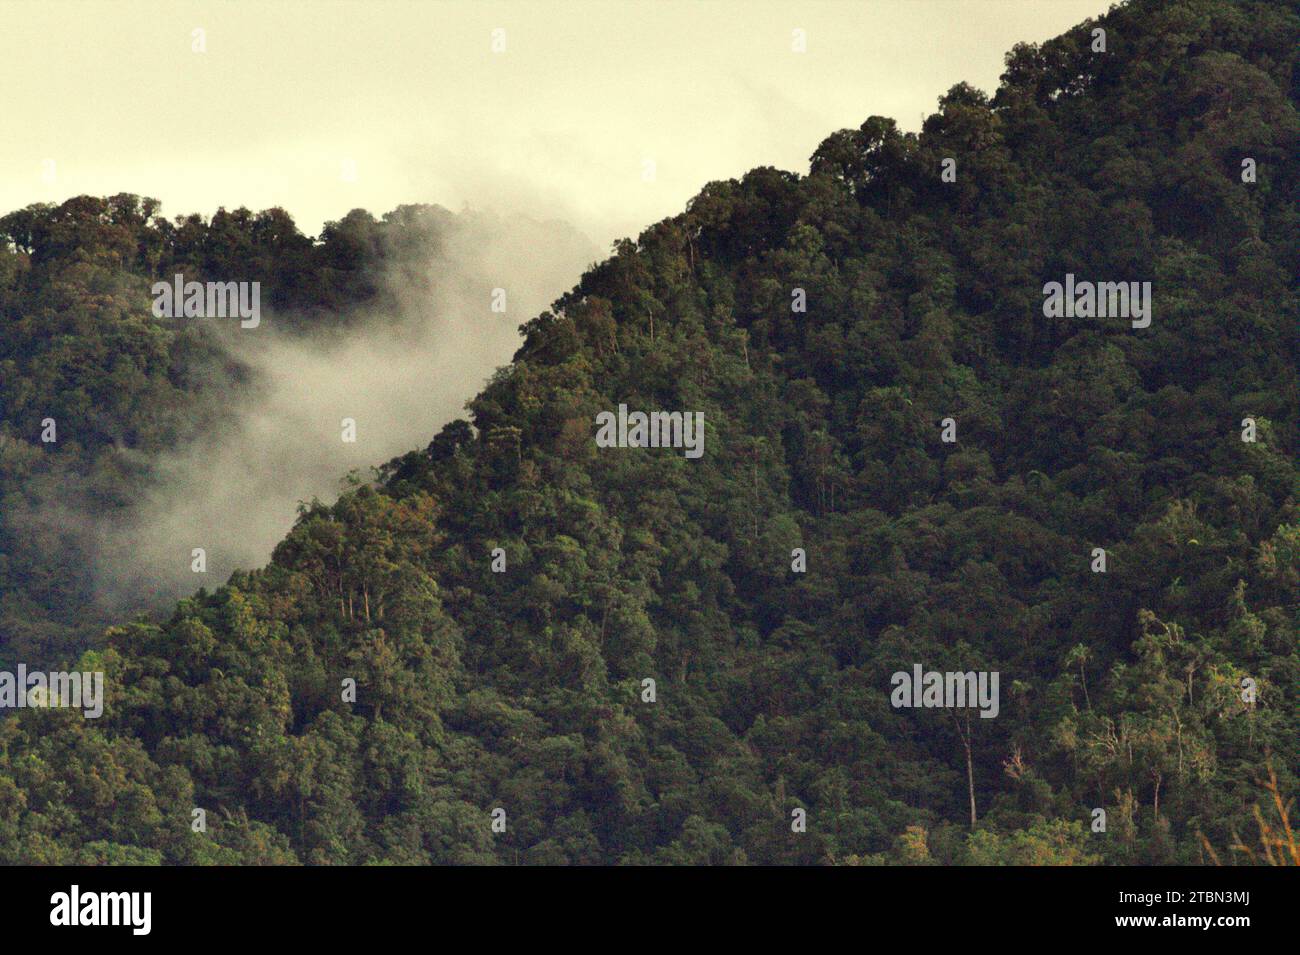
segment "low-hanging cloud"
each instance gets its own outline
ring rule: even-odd
[[[199,588],[222,585],[233,570],[261,567],[295,520],[299,502],[337,497],[342,479],[355,469],[368,478],[370,468],[412,449],[423,448],[442,425],[463,413],[464,406],[498,367],[508,362],[520,343],[518,327],[570,288],[600,253],[590,240],[566,224],[464,211],[431,248],[427,265],[386,276],[396,314],[374,314],[337,331],[306,335],[280,330],[271,314],[255,329],[240,329],[236,320],[215,320],[230,356],[247,369],[247,384],[232,392],[203,434],[150,463],[150,477],[131,507],[87,521],[97,597],[103,608],[124,609],[157,606]],[[193,548],[206,551],[206,574],[191,570]],[[356,422],[356,443],[344,442],[341,421],[348,417]],[[491,310],[493,289],[505,289],[505,313]]]

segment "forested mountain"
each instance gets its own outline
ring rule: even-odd
[[[154,278],[184,272],[199,281],[235,274],[264,283],[285,315],[346,314],[345,307],[376,293],[368,275],[374,264],[373,221],[346,220],[318,247],[299,232],[283,210],[218,212],[209,223],[196,215],[171,222],[157,215],[158,202],[123,194],[107,199],[80,197],[58,205],[37,205],[0,217],[0,416],[0,631],[0,661],[43,661],[76,648],[103,627],[94,609],[86,556],[72,527],[37,516],[76,496],[103,510],[122,506],[138,487],[149,457],[205,430],[220,407],[220,394],[240,382],[240,369],[229,363],[206,322],[158,322],[151,317],[149,288]],[[39,438],[45,418],[54,421],[57,454],[47,454]]]
[[[209,221],[195,214],[165,220],[155,200],[119,195],[37,205],[0,217],[0,665],[52,663],[95,645],[105,626],[139,611],[167,609],[197,585],[189,569],[190,542],[206,544],[214,569],[261,564],[293,522],[294,502],[335,487],[348,465],[366,469],[434,430],[427,421],[397,428],[372,412],[366,427],[406,435],[358,444],[346,458],[317,449],[324,441],[298,424],[317,420],[330,429],[331,397],[362,391],[367,402],[347,401],[350,414],[390,399],[393,411],[449,417],[517,345],[516,320],[501,314],[490,329],[480,319],[492,280],[531,243],[549,243],[524,267],[512,268],[515,305],[547,303],[563,285],[543,277],[563,273],[565,282],[597,253],[570,226],[429,206],[401,206],[378,220],[360,209],[326,225],[318,241],[303,235],[284,211],[219,210]],[[170,288],[179,273],[188,281],[258,283],[264,321],[176,319],[154,316],[152,286],[159,278]],[[445,376],[452,351],[465,391],[451,380],[403,399],[408,377]],[[266,487],[288,485],[288,494],[268,495]],[[321,480],[302,482],[313,471],[326,471]],[[238,540],[237,555],[221,552]]]
[[[180,602],[170,620],[112,626],[76,665],[107,674],[104,715],[26,708],[0,721],[0,862],[237,863],[985,863],[1150,864],[1246,861],[1277,816],[1262,785],[1272,771],[1281,799],[1300,795],[1300,117],[1300,6],[1292,0],[1136,0],[1043,45],[1014,48],[995,96],[958,84],[914,135],[879,116],[824,140],[805,175],[765,168],[706,186],[682,213],[622,242],[549,310],[527,322],[518,355],[428,446],[387,463],[374,481],[307,509],[266,566]],[[203,259],[204,238],[145,224],[152,211],[133,200],[86,200],[0,219],[14,249],[0,256],[4,409],[58,406],[94,443],[168,441],[171,407],[189,400],[203,339],[182,322],[120,329],[110,318],[180,259],[216,274],[256,269],[276,297],[305,315],[332,313],[375,290],[371,219],[353,214],[317,246],[277,227],[277,212],[203,229],[227,259]],[[999,714],[891,706],[891,674],[914,667],[1000,673]],[[620,407],[703,412],[704,452],[596,445],[597,416]],[[1046,316],[1045,285],[1066,279],[1151,283],[1150,318]],[[35,438],[6,429],[0,454],[6,488],[49,479]],[[0,577],[38,603],[54,601],[8,552]],[[27,603],[6,592],[4,627],[19,629]]]

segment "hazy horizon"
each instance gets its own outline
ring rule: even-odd
[[[424,203],[566,221],[602,248],[680,210],[703,185],[765,164],[804,173],[809,156],[826,135],[880,113],[913,131],[950,86],[964,80],[992,92],[1014,42],[1045,40],[1107,7],[1101,0],[878,0],[859,4],[670,0],[649,6],[591,2],[484,3],[300,2],[266,4],[184,2],[162,5],[134,0],[97,4],[17,0],[0,5],[0,54],[7,65],[9,137],[0,154],[0,210],[82,194],[136,193],[160,199],[164,216],[282,206],[308,235],[359,206],[378,214],[405,203]],[[805,31],[807,52],[791,51],[795,29]],[[504,30],[505,50],[491,50],[497,29]],[[646,159],[655,163],[654,181],[645,181]],[[204,52],[193,52],[201,28]]]

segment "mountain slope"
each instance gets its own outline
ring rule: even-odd
[[[1241,0],[1137,0],[1046,44],[1013,49],[996,96],[955,86],[916,136],[877,116],[825,140],[805,176],[764,168],[705,188],[682,213],[621,244],[548,311],[527,323],[518,355],[426,449],[389,462],[376,483],[307,510],[266,567],[181,603],[168,623],[118,626],[80,668],[106,671],[110,701],[98,722],[69,711],[26,711],[0,724],[0,858],[5,861],[702,863],[933,862],[1166,863],[1207,861],[1203,850],[1253,836],[1257,780],[1270,766],[1287,795],[1300,786],[1300,469],[1298,170],[1297,4]],[[891,707],[891,674],[925,668],[999,672],[999,716]],[[622,406],[704,413],[705,450],[597,447],[595,416]],[[1152,282],[1151,319],[1045,317],[1044,283],[1087,280]],[[191,830],[193,808],[207,810],[207,832]],[[1097,807],[1107,810],[1106,832],[1089,831]],[[943,159],[956,158],[957,181],[942,181]],[[793,549],[806,550],[807,572],[792,572]],[[1106,30],[1106,52],[1092,51],[1094,26]],[[808,831],[792,831],[792,810],[803,808]]]

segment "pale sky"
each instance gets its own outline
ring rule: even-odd
[[[309,235],[358,206],[378,215],[401,203],[426,202],[568,220],[601,247],[680,210],[707,181],[735,177],[760,164],[806,173],[808,157],[827,134],[881,113],[914,130],[946,89],[962,79],[992,93],[1008,50],[1017,40],[1042,41],[1106,10],[1110,0],[517,0],[508,3],[470,0],[170,0],[0,0],[0,212],[80,194],[138,193],[162,199],[164,215],[283,205]],[[807,52],[791,51],[795,29],[806,31]],[[206,31],[206,53],[192,51],[198,28]],[[491,50],[496,29],[505,30],[505,51]],[[654,181],[644,181],[646,159],[654,162]]]

